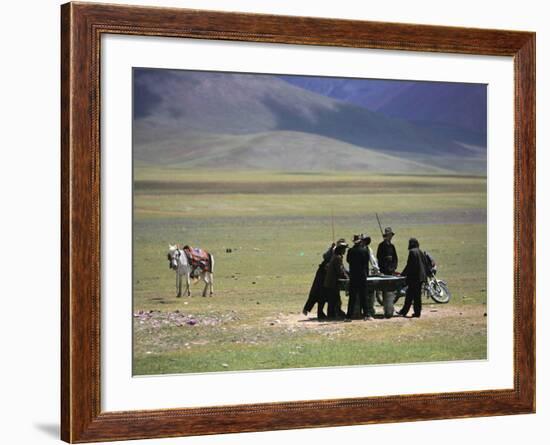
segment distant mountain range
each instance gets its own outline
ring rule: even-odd
[[[463,88],[464,84],[440,84],[417,82],[372,81],[170,70],[134,69],[134,158],[139,163],[220,168],[246,168],[301,171],[318,170],[361,170],[373,172],[422,173],[464,172],[485,174],[486,165],[486,132],[486,112],[485,87]]]
[[[387,116],[399,118],[418,123],[426,123],[432,126],[436,124],[458,128],[471,131],[481,137],[486,134],[487,114],[487,90],[485,84],[475,84],[440,82],[412,81],[347,79],[337,78],[324,78],[305,76],[279,76],[284,80],[293,85],[333,98],[353,103],[373,111],[380,112]]]

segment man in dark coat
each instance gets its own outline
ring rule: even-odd
[[[397,270],[398,262],[398,258],[395,246],[390,242],[395,234],[390,227],[386,227],[384,231],[383,237],[383,241],[378,245],[377,254],[378,265],[382,274],[388,275],[392,275]]]
[[[351,321],[356,302],[359,299],[360,309],[365,320],[371,320],[374,314],[369,310],[367,302],[368,289],[367,288],[367,280],[369,269],[370,254],[367,245],[367,241],[370,242],[370,237],[363,235],[354,235],[354,246],[348,250],[346,259],[349,264],[349,274],[350,278],[349,285],[349,297],[346,317],[346,321]]]
[[[377,254],[378,265],[381,273],[387,275],[393,275],[397,269],[398,263],[398,258],[395,246],[390,242],[395,234],[390,227],[386,227],[383,236],[384,240],[378,245]],[[384,314],[385,318],[391,318],[394,314],[394,307],[395,293],[393,292],[383,291],[383,300]]]
[[[326,268],[332,257],[334,248],[338,245],[345,244],[345,239],[339,239],[336,243],[332,243],[330,247],[325,252],[322,257],[322,261],[319,265],[314,278],[309,294],[308,298],[303,308],[302,312],[305,316],[312,310],[314,305],[317,304],[317,316],[319,320],[326,319],[326,316],[323,309],[326,302],[326,299],[323,292],[323,286],[326,270]]]
[[[406,297],[404,305],[399,312],[399,315],[406,316],[412,304],[413,306],[413,317],[419,318],[421,315],[421,295],[422,283],[426,281],[427,276],[426,271],[426,260],[424,254],[420,249],[418,240],[414,238],[410,238],[408,247],[409,253],[407,263],[405,268],[402,272],[402,276],[406,276],[407,288]]]
[[[347,247],[346,243],[335,246],[332,257],[326,268],[326,272],[323,283],[324,287],[323,291],[328,304],[328,318],[333,319],[338,318],[342,315],[341,311],[340,288],[339,279],[348,277],[343,264],[343,257]]]

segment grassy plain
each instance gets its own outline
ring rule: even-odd
[[[149,317],[134,317],[134,375],[375,364],[480,359],[486,358],[486,181],[483,177],[370,175],[359,173],[287,173],[256,171],[202,171],[136,166],[134,177],[134,313],[154,311]],[[408,238],[414,235],[437,260],[441,278],[447,281],[453,297],[449,305],[425,304],[422,319],[402,319],[321,323],[300,314],[322,253],[331,241],[331,210],[335,216],[336,237],[350,238],[353,233],[368,232],[373,238],[373,249],[381,239],[374,212],[396,231],[395,242],[400,259],[399,270],[405,266]],[[176,298],[174,273],[167,268],[166,253],[168,244],[177,242],[205,248],[215,256],[215,295],[211,298],[201,298],[202,285],[192,287],[192,298]]]

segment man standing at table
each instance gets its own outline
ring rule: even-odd
[[[323,296],[323,285],[327,267],[332,257],[334,249],[338,246],[346,244],[345,239],[341,238],[337,242],[332,244],[325,252],[322,257],[322,261],[319,265],[315,275],[314,280],[310,289],[309,295],[302,312],[305,316],[312,310],[315,304],[317,304],[317,314],[318,320],[323,320],[327,318],[323,309],[326,302],[325,294]]]
[[[398,263],[398,258],[395,246],[391,243],[392,239],[395,234],[390,227],[386,227],[383,234],[383,241],[378,245],[377,254],[378,265],[381,273],[385,275],[394,275],[397,269]],[[393,292],[383,291],[383,300],[384,314],[385,318],[391,318],[394,313],[394,307],[395,293]]]
[[[412,237],[409,241],[409,253],[406,268],[402,271],[402,275],[406,276],[407,289],[405,303],[399,313],[400,316],[406,316],[412,304],[413,306],[413,317],[418,319],[421,315],[421,295],[422,283],[427,279],[426,268],[426,260],[424,254],[420,249],[418,240]]]
[[[367,287],[367,280],[369,268],[369,251],[366,245],[367,240],[370,241],[370,237],[362,235],[354,235],[354,246],[348,250],[346,259],[349,264],[349,273],[350,277],[349,286],[349,297],[346,317],[345,321],[351,321],[356,301],[359,299],[360,309],[365,320],[372,320],[373,313],[369,309],[367,301],[368,290]]]
[[[340,284],[339,280],[345,278],[349,278],[343,264],[343,258],[348,245],[344,242],[335,246],[332,256],[327,266],[323,284],[323,294],[328,304],[328,310],[327,318],[333,320],[339,318],[343,318],[344,314],[341,309],[340,288]]]

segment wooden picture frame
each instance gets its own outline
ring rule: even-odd
[[[61,438],[70,443],[332,426],[434,419],[533,413],[535,409],[535,33],[524,32],[296,17],[83,3],[68,3],[61,7],[61,124],[61,200],[62,204],[61,285]],[[513,56],[515,69],[514,275],[514,389],[290,402],[124,412],[102,412],[100,401],[100,230],[100,39],[103,34],[117,34],[311,45],[487,55]]]

